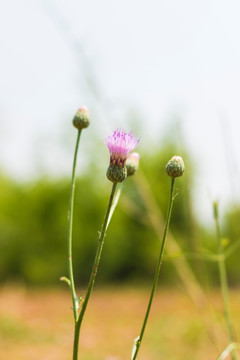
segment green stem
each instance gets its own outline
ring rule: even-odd
[[[173,178],[172,177],[170,195],[166,221],[162,240],[159,257],[158,260],[152,289],[148,305],[143,323],[140,335],[138,339],[136,340],[135,347],[134,351],[132,355],[132,360],[136,360],[137,356],[142,340],[146,326],[151,308],[153,299],[156,289],[160,272],[163,256],[165,243],[170,221],[172,210],[174,198],[174,187],[175,179]]]
[[[71,185],[70,198],[69,210],[68,219],[68,263],[69,275],[71,294],[72,294],[73,312],[75,321],[77,320],[78,314],[78,301],[75,290],[74,276],[73,274],[72,253],[72,238],[73,216],[74,200],[75,188],[76,168],[77,156],[80,138],[81,132],[81,130],[78,130],[77,138],[76,143],[73,162],[72,175]]]
[[[220,280],[222,296],[223,298],[224,308],[224,312],[226,323],[229,343],[233,343],[234,339],[231,319],[230,314],[229,298],[228,289],[228,284],[226,268],[224,255],[222,243],[220,233],[219,221],[217,204],[215,202],[214,207],[214,214],[216,229],[216,234],[218,245],[218,252],[219,258],[218,263]],[[232,360],[237,360],[237,354],[235,349],[233,347],[232,352]]]
[[[80,330],[82,322],[88,303],[90,296],[92,292],[95,281],[102,251],[104,243],[104,239],[105,237],[110,213],[113,202],[115,192],[117,187],[117,183],[113,183],[112,189],[108,205],[103,224],[99,238],[98,243],[98,245],[93,266],[87,289],[86,295],[84,300],[82,306],[79,316],[75,322],[74,342],[73,355],[73,360],[77,360],[78,358],[78,352],[79,340]]]
[[[125,180],[122,183],[121,181],[119,188],[118,186],[118,190],[114,198],[114,199],[109,215],[106,228],[107,229],[110,222],[113,214],[117,205],[122,191],[124,186]]]

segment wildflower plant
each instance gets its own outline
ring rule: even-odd
[[[148,304],[147,308],[140,333],[140,335],[135,339],[133,348],[132,353],[131,360],[136,360],[144,334],[151,308],[154,296],[157,286],[161,267],[163,258],[165,243],[169,227],[172,210],[173,206],[173,202],[176,195],[174,194],[175,178],[183,175],[185,167],[183,160],[180,156],[173,156],[166,166],[166,170],[167,174],[171,177],[171,184],[169,201],[166,220],[159,254],[153,284]]]
[[[100,260],[107,228],[111,219],[114,210],[117,204],[121,191],[118,192],[116,196],[115,195],[118,183],[122,183],[128,175],[126,163],[129,153],[138,145],[139,140],[135,138],[131,131],[128,135],[124,130],[116,130],[104,140],[110,152],[110,163],[107,172],[108,179],[113,183],[108,204],[101,231],[99,233],[98,244],[94,261],[85,297],[86,298],[78,297],[76,293],[75,288],[72,259],[72,236],[73,214],[73,210],[75,186],[75,179],[77,155],[81,131],[89,125],[89,117],[88,110],[84,105],[77,112],[73,120],[73,124],[78,130],[76,145],[74,155],[71,186],[68,228],[68,252],[69,278],[63,277],[61,279],[67,282],[71,289],[74,321],[74,327],[73,360],[77,360],[78,358],[79,339],[81,326],[94,285]]]

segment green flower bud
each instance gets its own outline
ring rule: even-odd
[[[127,170],[125,165],[123,166],[120,164],[116,164],[110,163],[109,168],[108,166],[107,172],[106,174],[108,179],[114,183],[121,183],[127,176]]]
[[[127,172],[127,176],[131,176],[135,174],[138,169],[139,165],[139,161],[140,157],[138,153],[135,152],[128,155],[130,156],[127,157],[126,164]]]
[[[79,130],[83,130],[81,129],[86,128],[88,127],[90,123],[89,116],[88,108],[85,106],[81,106],[75,115],[73,119],[73,125]]]
[[[179,177],[183,175],[185,168],[183,159],[179,156],[173,156],[169,162],[167,163],[166,167],[166,171],[169,176],[173,178]]]

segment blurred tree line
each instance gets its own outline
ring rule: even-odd
[[[210,281],[218,284],[217,264],[194,256],[203,251],[216,252],[216,244],[214,228],[210,231],[202,227],[195,216],[191,197],[193,175],[191,160],[185,150],[180,151],[171,143],[165,143],[159,148],[142,155],[139,170],[134,177],[127,179],[120,200],[108,229],[98,276],[98,282],[116,282],[132,280],[144,281],[153,275],[160,245],[160,241],[149,222],[146,203],[141,195],[141,178],[146,178],[164,219],[166,214],[170,185],[170,179],[165,172],[165,164],[176,152],[184,158],[186,167],[185,175],[175,181],[178,194],[175,200],[170,227],[172,233],[182,250],[181,254],[166,254],[160,280],[171,284],[176,282],[175,263],[187,253],[186,259],[200,282]],[[32,182],[18,183],[1,175],[0,200],[0,281],[21,281],[33,285],[44,285],[57,284],[60,277],[67,274],[67,223],[70,189],[70,178],[53,179],[43,178]],[[98,237],[98,232],[101,228],[111,188],[111,184],[103,173],[95,175],[93,163],[88,170],[77,179],[75,199],[73,233],[73,259],[76,282],[78,285],[87,283],[95,254]],[[232,284],[239,282],[239,256],[238,243],[240,234],[239,227],[240,209],[232,209],[226,214],[222,228],[222,235],[228,239],[228,244],[235,244],[235,249],[227,261],[228,274]]]

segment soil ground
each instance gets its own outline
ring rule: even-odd
[[[70,290],[48,289],[31,289],[21,286],[4,285],[0,289],[0,360],[70,360],[72,356],[73,326],[73,317],[71,307]],[[212,292],[208,303],[196,307],[187,295],[175,290],[161,289],[157,291],[141,348],[138,355],[138,360],[210,360],[214,360],[227,345],[227,339],[220,292],[216,290]],[[133,343],[139,333],[148,299],[149,289],[129,286],[123,287],[111,287],[94,289],[84,320],[80,337],[79,360],[130,360]],[[240,334],[240,290],[233,290],[230,294],[232,316],[236,333]]]

